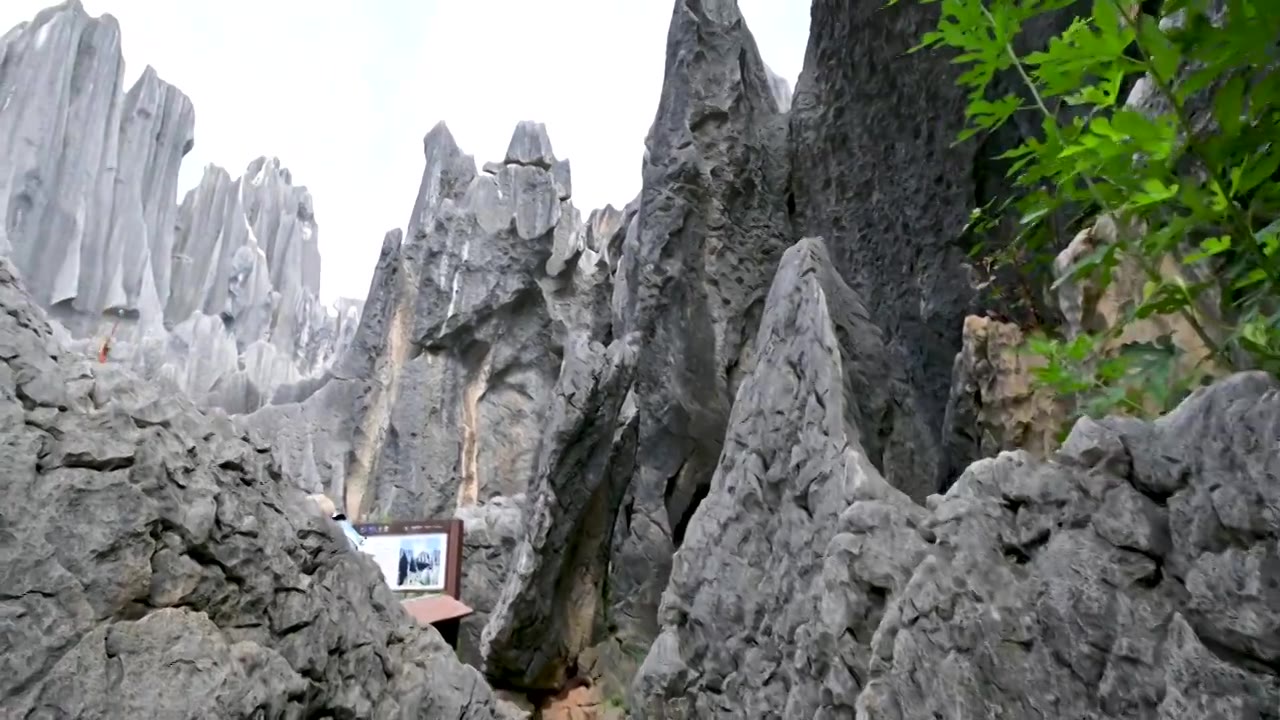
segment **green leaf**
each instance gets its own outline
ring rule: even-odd
[[[1233,197],[1238,197],[1251,191],[1263,182],[1268,181],[1280,168],[1280,154],[1275,146],[1270,146],[1258,156],[1252,158],[1242,167],[1238,178],[1233,175],[1233,181],[1230,191]]]
[[[1237,75],[1228,80],[1216,93],[1214,99],[1214,117],[1218,122],[1222,133],[1230,135],[1235,134],[1240,130],[1244,110],[1245,76]]]
[[[1174,77],[1183,61],[1183,57],[1178,48],[1159,28],[1158,20],[1148,15],[1141,15],[1138,22],[1139,45],[1160,81],[1166,81]],[[1174,12],[1165,8],[1164,13]]]
[[[1267,279],[1267,273],[1265,269],[1259,268],[1253,268],[1242,277],[1231,284],[1230,288],[1233,290],[1239,290],[1254,285]]]
[[[1231,249],[1232,243],[1230,236],[1219,236],[1205,239],[1200,244],[1200,251],[1192,254],[1183,259],[1183,263],[1189,265],[1213,256],[1219,255]]]
[[[1189,298],[1182,288],[1176,285],[1161,283],[1156,286],[1151,294],[1133,311],[1134,319],[1145,319],[1153,315],[1167,315],[1179,312],[1189,306]]]
[[[1177,196],[1179,188],[1178,184],[1170,185],[1164,184],[1160,179],[1151,177],[1141,179],[1141,190],[1134,193],[1133,199],[1128,203],[1128,207],[1135,209],[1163,203]]]

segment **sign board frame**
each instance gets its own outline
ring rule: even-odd
[[[461,569],[463,534],[463,522],[460,518],[445,520],[427,520],[396,522],[354,524],[356,531],[366,538],[364,545],[368,545],[370,540],[377,542],[381,539],[401,538],[403,549],[405,540],[421,538],[426,542],[434,542],[427,539],[443,537],[444,543],[443,559],[444,565],[443,589],[431,589],[403,588],[388,578],[388,585],[396,593],[437,592],[459,599],[461,587]],[[384,575],[388,570],[384,567]]]

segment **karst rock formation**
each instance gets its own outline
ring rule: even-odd
[[[425,133],[423,180],[404,227],[386,232],[366,300],[322,307],[315,209],[277,159],[255,159],[239,179],[215,167],[178,203],[177,170],[195,135],[192,103],[148,69],[126,94],[116,21],[92,18],[71,0],[0,38],[0,370],[4,479],[0,510],[0,717],[349,718],[934,719],[1257,720],[1280,717],[1280,382],[1260,373],[1235,374],[1197,392],[1161,420],[1083,419],[1058,443],[1065,407],[1030,386],[1017,323],[980,288],[961,235],[971,207],[997,185],[991,150],[1008,138],[954,145],[965,101],[948,57],[907,51],[936,20],[930,5],[813,0],[810,44],[795,91],[766,66],[735,0],[673,0],[664,82],[642,159],[639,196],[598,210],[575,207],[571,167],[540,122],[519,122],[503,158],[472,158],[442,122]],[[414,627],[371,563],[303,498],[318,491],[363,519],[462,518],[466,523],[462,599],[472,607],[455,654],[433,630]],[[119,322],[119,340],[108,363],[95,361],[99,337]],[[1067,7],[1029,40],[1071,20]]]
[[[358,321],[359,303],[346,302],[329,309],[319,301],[320,269],[317,226],[310,196],[274,158],[256,158],[238,180],[212,165],[179,206],[175,201],[180,163],[194,145],[195,112],[189,99],[148,67],[126,93],[120,29],[113,17],[89,17],[77,0],[69,0],[0,36],[0,155],[7,160],[0,168],[0,249],[10,256],[33,294],[60,327],[82,341],[75,346],[89,356],[97,353],[104,338],[114,342],[109,356],[202,402],[237,413],[255,409],[269,400],[277,386],[322,374],[343,350]]]

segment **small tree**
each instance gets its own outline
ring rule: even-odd
[[[1257,368],[1280,373],[1280,183],[1274,182],[1280,163],[1280,11],[1275,0],[1169,0],[1150,13],[1131,0],[1094,0],[1090,15],[1078,17],[1045,48],[1019,56],[1014,41],[1033,17],[1074,6],[1074,0],[917,0],[941,6],[939,23],[913,51],[950,48],[965,70],[957,81],[970,92],[962,141],[1004,125],[1018,112],[1037,113],[1042,131],[999,157],[1010,162],[1015,191],[995,212],[1016,212],[1020,231],[1011,256],[1058,246],[1049,219],[1071,207],[1111,219],[1120,230],[1080,259],[1059,282],[1086,279],[1105,289],[1122,263],[1146,276],[1140,295],[1114,326],[1068,338],[1032,335],[1027,349],[1047,359],[1037,372],[1041,382],[1079,401],[1085,413],[1163,411],[1178,401],[1199,378],[1196,372],[1175,373],[1178,350],[1170,345],[1135,344],[1116,350],[1115,341],[1129,325],[1159,315],[1179,316],[1201,338],[1216,366],[1227,370]],[[991,83],[998,73],[1016,73],[1026,91],[992,98]],[[1125,105],[1126,95],[1136,82],[1145,83],[1146,103]],[[1161,268],[1170,258],[1188,272],[1168,273]]]

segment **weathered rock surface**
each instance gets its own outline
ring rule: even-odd
[[[1040,464],[1019,452],[974,465],[934,510],[927,527],[935,536],[934,548],[890,606],[871,645],[872,664],[859,705],[860,718],[916,718],[939,712],[974,718],[997,706],[1009,717],[1191,718],[1268,717],[1280,708],[1280,681],[1276,671],[1280,570],[1277,555],[1280,455],[1280,386],[1263,374],[1240,374],[1195,394],[1170,415],[1153,423],[1127,420],[1079,421],[1056,462]]]
[[[910,520],[925,513],[903,493],[890,487],[875,468],[885,455],[880,427],[909,416],[894,413],[892,392],[907,394],[905,383],[895,378],[883,338],[859,299],[837,275],[821,240],[805,239],[786,252],[769,295],[756,344],[756,366],[737,395],[722,456],[708,496],[697,509],[676,559],[659,615],[662,631],[639,672],[632,711],[653,718],[768,717],[785,709],[788,717],[814,717],[839,639],[823,636],[827,605],[821,580],[828,546],[838,534],[889,515]],[[881,583],[895,576],[868,560],[848,582]],[[846,513],[858,499],[876,502],[874,512]],[[904,541],[898,551],[906,558],[924,547]],[[884,532],[910,535],[886,524]]]
[[[961,350],[956,356],[943,430],[944,456],[949,462],[962,463],[944,469],[943,478],[958,478],[969,464],[965,459],[993,457],[1002,451],[1022,449],[1041,459],[1056,449],[1065,424],[1070,417],[1067,405],[1050,389],[1038,384],[1035,371],[1045,360],[1024,350],[1024,336],[1018,325],[970,315],[964,321]]]
[[[808,410],[812,431],[781,420],[746,440],[738,458],[725,457],[715,486],[692,522],[663,605],[664,628],[634,685],[633,718],[982,718],[998,711],[1002,717],[1181,718],[1269,717],[1280,705],[1277,653],[1280,502],[1273,479],[1280,470],[1280,383],[1262,374],[1239,374],[1197,393],[1161,421],[1081,419],[1055,459],[1041,463],[1022,450],[977,463],[943,496],[933,496],[926,511],[885,485],[840,420],[839,403],[857,403],[856,394],[831,392],[840,360],[831,329],[809,335],[827,339],[821,352],[762,351],[755,375],[744,387],[734,417],[745,417],[758,406],[764,423],[778,406]],[[790,399],[756,395],[775,363],[793,378]]]
[[[160,308],[162,290],[167,290],[177,176],[181,159],[192,147],[194,116],[191,101],[148,69],[125,95],[119,26],[113,18],[92,19],[75,0],[70,0],[9,31],[0,42],[0,93],[5,99],[0,121],[0,193],[7,219],[0,231],[0,250],[12,256],[42,303],[97,315],[106,310],[153,314]]]
[[[266,403],[277,386],[320,374],[343,349],[358,316],[358,303],[327,309],[318,301],[320,268],[316,225],[309,195],[275,159],[258,158],[238,181],[214,166],[179,208],[175,203],[180,162],[193,145],[194,111],[188,98],[148,68],[128,93],[122,93],[123,65],[118,24],[110,15],[92,19],[77,0],[68,0],[5,34],[0,44],[0,194],[6,222],[0,230],[0,251],[10,254],[37,299],[81,342],[74,347],[88,356],[96,355],[104,337],[113,337],[112,360],[130,364],[151,378],[180,388],[202,403],[241,413]]]
[[[963,264],[964,250],[953,243],[973,207],[975,144],[952,144],[962,126],[966,95],[954,82],[957,73],[949,58],[939,53],[907,53],[936,22],[936,6],[902,2],[892,6],[836,0],[814,0],[809,44],[791,112],[792,183],[798,232],[827,239],[835,266],[868,306],[906,370],[929,428],[941,428],[953,360],[960,347],[961,320],[972,311],[972,287]]]
[[[992,159],[1038,130],[1039,121],[1018,119],[981,142],[954,143],[964,123],[965,91],[955,83],[961,70],[946,52],[907,53],[926,32],[936,29],[938,5],[900,2],[887,8],[875,3],[817,0],[812,4],[809,43],[789,118],[796,234],[824,237],[842,277],[857,291],[884,332],[915,391],[916,404],[934,440],[917,448],[921,461],[936,463],[936,488],[955,479],[954,472],[978,457],[945,457],[940,447],[954,358],[961,349],[963,318],[993,309],[1010,318],[1041,310],[1046,303],[1040,297],[1022,298],[1029,285],[1048,285],[1046,274],[1000,273],[992,279],[980,275],[967,259],[971,250],[980,250],[979,259],[999,248],[1004,236],[981,237],[985,251],[964,235],[971,210],[1008,191],[1004,161]],[[1019,37],[1019,52],[1036,50],[1074,18],[1072,7],[1064,7],[1030,22]],[[1027,91],[1012,70],[995,78],[992,97]]]
[[[308,491],[327,491],[355,517],[462,517],[466,524],[464,601],[479,611],[464,623],[460,652],[468,662],[485,663],[480,629],[495,615],[513,627],[527,627],[526,612],[555,625],[543,598],[526,610],[533,588],[522,585],[502,599],[521,544],[532,533],[547,565],[536,581],[588,578],[582,598],[597,598],[608,563],[609,534],[628,472],[613,476],[600,467],[591,478],[575,475],[591,442],[611,443],[618,408],[597,415],[575,392],[594,383],[610,337],[611,246],[615,253],[632,213],[608,208],[591,215],[587,224],[560,191],[568,178],[555,179],[554,168],[568,169],[537,124],[527,123],[516,129],[512,142],[514,163],[490,164],[483,174],[441,123],[423,140],[426,163],[421,190],[404,238],[396,231],[387,237],[351,349],[322,383],[285,386],[271,406],[239,419],[256,437],[269,438],[289,477]],[[578,558],[564,547],[581,537],[582,517],[557,515],[556,492],[571,500],[572,513],[596,512],[597,541],[581,543],[589,557]],[[586,503],[603,478],[612,481],[612,508]],[[604,389],[615,407],[626,397],[627,374]],[[575,427],[600,425],[574,446]],[[555,633],[546,629],[520,641],[538,643]],[[557,527],[547,527],[548,512],[554,513]],[[556,544],[542,548],[549,531]],[[588,561],[596,571],[581,572]]]
[[[463,565],[466,569],[462,579],[462,596],[475,613],[464,621],[459,640],[458,655],[464,662],[480,668],[483,662],[481,635],[491,613],[497,606],[521,542],[526,537],[526,496],[518,495],[512,498],[498,497],[484,504],[460,507],[454,515],[463,520],[465,531],[464,538]]]
[[[684,539],[686,523],[708,488],[722,445],[734,393],[754,362],[751,342],[777,261],[791,241],[786,199],[787,174],[786,116],[778,106],[768,72],[734,1],[676,1],[667,40],[666,74],[655,120],[647,140],[640,201],[619,260],[613,297],[614,337],[626,338],[638,353],[633,392],[637,416],[636,465],[617,527],[609,588],[609,622],[624,648],[623,657],[641,654],[656,634],[656,611],[670,568],[669,557]]]
[[[477,174],[473,159],[460,151],[442,123],[424,139],[428,166],[406,237],[382,282],[393,283],[370,292],[388,297],[368,331],[381,337],[356,341],[379,349],[357,465],[359,472],[348,477],[345,502],[352,513],[386,513],[396,516],[448,516],[457,507],[526,492],[537,472],[539,443],[569,337],[602,338],[607,326],[607,271],[597,257],[582,250],[562,256],[565,264],[574,259],[572,269],[551,277],[546,269],[559,235],[582,233],[581,220],[570,201],[561,200],[549,169],[509,162],[495,174]],[[523,124],[512,140],[515,148],[525,130]],[[549,140],[539,146],[549,153]]]
[[[0,262],[0,444],[5,480],[0,490],[0,656],[0,717],[292,718],[297,717],[437,718],[498,718],[494,697],[477,672],[460,664],[435,631],[419,629],[401,608],[370,559],[350,550],[337,527],[317,514],[309,516],[303,494],[283,482],[266,446],[245,441],[226,420],[203,415],[178,394],[167,394],[120,367],[86,362],[59,349],[43,313],[25,296],[7,259]]]

